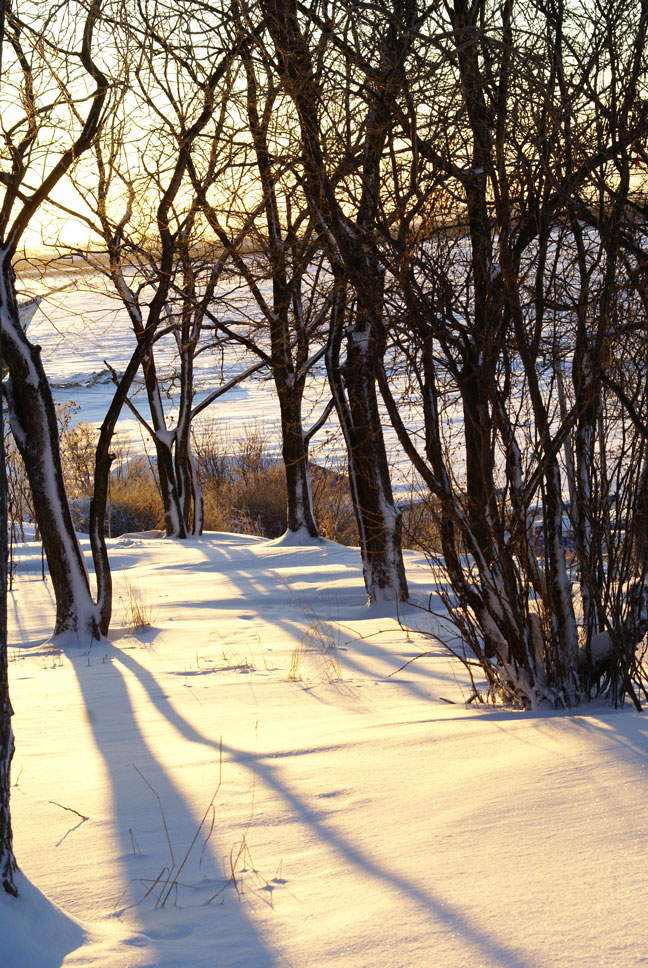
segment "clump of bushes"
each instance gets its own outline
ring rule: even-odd
[[[282,460],[268,454],[264,433],[258,428],[247,429],[239,440],[232,441],[212,425],[194,439],[193,448],[205,509],[204,529],[276,538],[286,530],[286,486],[285,471]],[[127,446],[115,442],[116,457],[111,474],[106,532],[112,538],[131,531],[141,531],[164,527],[163,507],[153,463],[144,457],[132,457]],[[76,528],[81,533],[87,533],[94,472],[94,460],[97,432],[93,425],[81,422],[71,427],[74,406],[69,404],[59,408],[61,454],[67,491]],[[310,468],[314,512],[322,537],[339,543],[354,546],[359,542],[348,477],[339,470],[312,463]],[[11,541],[24,540],[23,521],[35,521],[26,474],[10,432],[5,435],[8,482],[8,504]],[[412,500],[402,507],[404,548],[440,552],[438,508],[430,496]]]
[[[163,519],[162,504],[156,479],[147,461],[141,458],[137,458],[125,462],[111,474],[107,515],[106,532],[109,537],[115,537],[127,532],[150,530],[161,526]],[[89,526],[90,496],[91,486],[87,492],[74,490],[67,481],[71,510],[76,529],[81,533],[87,533]]]
[[[263,432],[258,428],[248,429],[238,441],[232,441],[214,428],[208,428],[194,439],[194,455],[200,484],[204,498],[204,530],[239,533],[275,538],[284,533],[287,524],[285,470],[281,459],[268,454]],[[115,442],[116,455],[110,480],[106,532],[112,538],[131,531],[141,531],[164,527],[163,507],[153,463],[143,457],[131,457],[127,447]],[[67,491],[76,528],[81,533],[88,532],[90,499],[93,486],[96,427],[82,422],[72,426],[73,405],[59,408],[61,454]],[[348,480],[344,474],[313,463],[311,469],[314,510],[321,536],[340,543],[354,545],[359,542]],[[22,523],[35,520],[23,463],[9,434],[6,439],[9,486],[9,514],[14,540],[23,539]]]
[[[404,548],[422,551],[428,555],[432,554],[437,555],[442,553],[442,547],[440,533],[440,509],[437,501],[432,496],[428,495],[417,498],[412,498],[406,505],[401,506],[402,520],[402,543]]]
[[[280,461],[268,456],[261,430],[255,429],[246,431],[244,436],[234,444],[211,427],[193,441],[194,456],[200,485],[203,493],[205,512],[204,529],[211,531],[228,531],[274,538],[282,534],[286,527],[285,490],[285,476]]]
[[[267,453],[264,436],[258,428],[247,430],[242,438],[234,444],[214,430],[208,430],[194,441],[194,453],[205,504],[205,530],[224,531],[257,535],[269,538],[279,537],[286,530],[286,480],[283,462]],[[357,544],[357,532],[348,479],[342,474],[316,464],[311,464],[311,478],[314,512],[322,536],[341,543]]]

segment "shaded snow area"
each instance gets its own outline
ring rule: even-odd
[[[648,919],[645,914],[648,798],[648,726],[640,714],[591,706],[577,714],[521,714],[463,703],[469,692],[463,668],[430,638],[404,632],[387,607],[366,608],[358,552],[327,543],[296,544],[220,534],[184,542],[134,535],[109,541],[115,580],[115,624],[109,643],[53,643],[46,639],[54,621],[51,585],[40,580],[40,547],[19,546],[19,573],[10,602],[10,673],[16,737],[12,799],[16,854],[22,870],[20,900],[0,897],[1,968],[52,968],[57,965],[109,968],[465,968],[620,968],[648,964]],[[407,554],[408,579],[414,596],[426,601],[432,588],[429,568],[419,556]],[[400,618],[432,629],[435,619],[411,608]],[[150,627],[129,628],[135,604]],[[419,652],[432,653],[390,676]]]

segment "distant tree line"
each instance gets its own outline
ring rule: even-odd
[[[192,420],[226,385],[196,404],[195,355],[236,344],[252,357],[246,374],[262,368],[272,376],[279,401],[289,530],[318,538],[309,479],[309,442],[333,409],[344,436],[366,588],[370,601],[408,600],[399,509],[393,496],[381,414],[385,411],[438,519],[450,617],[465,661],[486,680],[486,694],[524,708],[547,704],[572,708],[597,694],[640,707],[648,696],[640,645],[648,626],[648,473],[646,172],[648,0],[593,5],[583,0],[378,0],[366,2],[239,0],[217,7],[194,0],[71,0],[66,4],[13,0],[6,5],[3,45],[0,198],[0,301],[4,405],[28,475],[56,598],[56,630],[92,639],[107,633],[113,604],[104,530],[113,432],[124,405],[133,408],[154,444],[167,535],[182,538],[202,531],[202,500],[191,445]],[[14,264],[23,235],[68,177],[84,199],[94,263],[123,305],[133,327],[133,357],[122,373],[113,372],[116,392],[98,437],[90,534],[98,590],[92,593],[66,499],[52,398],[39,352],[20,325]],[[172,426],[162,402],[166,379],[155,351],[162,340],[175,342],[180,406]],[[331,397],[310,427],[303,425],[303,395],[316,365],[325,365]],[[138,371],[143,376],[149,413],[142,414],[129,394]],[[10,760],[11,732],[3,726],[0,765]]]

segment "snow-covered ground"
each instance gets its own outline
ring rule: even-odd
[[[327,543],[302,546],[220,533],[187,542],[127,536],[109,542],[116,586],[116,619],[109,643],[48,643],[53,619],[51,585],[40,580],[40,548],[32,543],[19,548],[20,573],[10,600],[10,673],[16,737],[12,798],[16,852],[22,871],[20,901],[0,895],[0,965],[4,968],[231,968],[437,968],[628,968],[648,963],[646,904],[648,727],[640,714],[592,706],[577,713],[522,714],[464,704],[468,691],[463,671],[433,639],[404,632],[393,614],[366,608],[357,551]],[[423,601],[435,589],[423,558],[406,554],[411,589]],[[137,600],[152,625],[133,631],[126,620]],[[400,618],[434,629],[434,618],[412,609]],[[432,653],[391,675],[418,652]]]

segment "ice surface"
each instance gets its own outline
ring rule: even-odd
[[[73,400],[78,409],[73,416],[73,423],[79,420],[100,425],[111,401],[114,388],[105,360],[121,375],[126,367],[134,348],[134,338],[128,315],[100,275],[67,273],[49,273],[44,280],[28,277],[21,281],[23,301],[47,293],[34,315],[29,332],[30,339],[42,346],[42,358],[56,401],[63,404]],[[248,430],[261,428],[270,454],[280,455],[279,412],[273,380],[264,372],[256,374],[218,398],[195,420],[197,433],[215,430],[232,443],[233,453],[239,437]],[[258,362],[258,357],[229,347],[224,355],[208,350],[197,355],[195,361],[195,406],[225,382]],[[341,433],[334,413],[311,443],[311,459],[344,467],[346,459]],[[329,398],[324,364],[321,360],[314,369],[306,390],[303,412],[305,428],[315,422]],[[394,472],[394,484],[396,492],[406,492],[411,485],[411,470],[385,417],[386,444]],[[134,414],[125,407],[117,427],[117,440],[129,445],[132,452],[142,452],[148,443]],[[154,346],[159,375],[165,378],[177,370],[177,344],[170,334]],[[170,428],[174,427],[179,399],[177,384],[169,386],[164,402]],[[134,402],[148,420],[149,416],[142,380],[138,376],[134,386]]]

